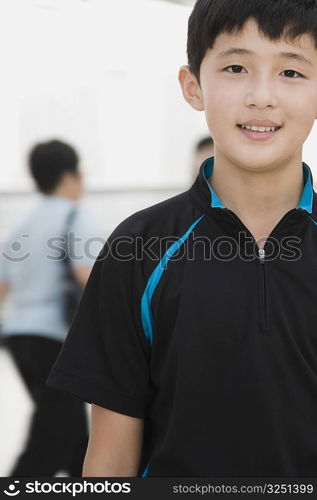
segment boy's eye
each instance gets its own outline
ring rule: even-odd
[[[299,73],[294,70],[285,70],[282,72],[287,73],[291,73],[299,75],[299,77],[302,77],[303,75]],[[296,78],[298,78],[297,76]]]
[[[297,72],[294,70],[285,70],[281,73],[288,73],[288,74],[287,78],[296,79],[299,77],[303,77],[303,75],[301,73]],[[224,71],[229,70],[229,68],[232,68],[233,70],[228,72],[234,73],[238,73],[237,74],[241,73],[240,69],[244,69],[242,66],[238,65],[232,65],[225,68],[224,67]],[[300,75],[295,78],[289,75],[290,74],[295,74]]]
[[[237,65],[233,65],[229,66],[225,68],[224,67],[224,71],[229,69],[230,68],[241,69],[244,67]],[[240,73],[240,71],[228,71],[231,72],[236,73]]]

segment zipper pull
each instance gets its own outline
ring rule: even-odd
[[[265,252],[264,248],[262,248],[258,250],[260,261],[260,263],[264,264],[265,260]]]

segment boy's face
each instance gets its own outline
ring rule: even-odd
[[[201,64],[199,85],[187,66],[180,68],[179,79],[185,98],[194,109],[205,111],[208,126],[215,143],[215,156],[224,157],[246,169],[266,169],[296,157],[301,161],[302,146],[310,132],[317,115],[317,54],[312,37],[306,34],[296,43],[281,41],[272,42],[260,36],[256,22],[249,19],[240,35],[219,34],[212,49],[208,50]],[[282,126],[280,130],[271,134],[267,140],[252,139],[244,134],[238,126],[251,120],[269,120]],[[239,53],[220,57],[220,53],[234,47],[246,49],[254,54]],[[309,60],[311,64],[298,59],[279,55],[280,52],[300,54]]]

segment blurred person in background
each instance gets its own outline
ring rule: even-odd
[[[79,158],[77,152],[69,145],[57,140],[35,145],[29,156],[29,166],[31,175],[42,196],[40,202],[13,231],[5,243],[0,256],[0,301],[9,293],[9,305],[2,321],[3,344],[10,353],[34,404],[34,409],[24,450],[18,458],[10,476],[53,476],[61,470],[72,476],[81,476],[82,468],[88,437],[87,417],[84,403],[75,397],[63,394],[45,385],[45,381],[65,339],[68,327],[65,310],[65,276],[69,268],[78,287],[83,289],[90,273],[94,259],[85,245],[90,242],[98,246],[97,229],[92,216],[77,204],[83,192],[82,178],[79,168]],[[66,234],[73,235],[77,245],[70,249],[68,255],[62,252]]]
[[[214,142],[211,136],[206,136],[200,140],[196,145],[194,150],[193,165],[193,182],[199,173],[199,169],[203,162],[208,158],[214,156]]]

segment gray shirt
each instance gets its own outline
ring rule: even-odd
[[[2,327],[4,335],[23,334],[39,335],[63,341],[68,331],[68,327],[64,320],[62,303],[63,295],[62,291],[64,266],[61,260],[63,247],[61,238],[65,235],[68,214],[76,207],[75,215],[69,229],[69,238],[70,262],[73,267],[92,266],[104,243],[100,237],[100,233],[92,216],[89,212],[73,202],[63,197],[57,196],[43,196],[42,200],[23,222],[14,229],[5,242],[0,255],[0,280],[8,283],[10,287],[8,306],[5,310]]]

